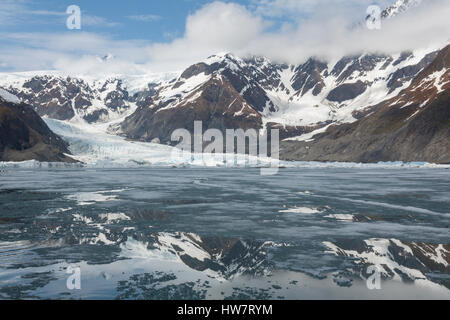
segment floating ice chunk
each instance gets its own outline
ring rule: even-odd
[[[289,208],[278,211],[281,213],[290,213],[307,214],[313,214],[320,213],[323,211],[317,208],[303,207],[292,207],[294,208]]]
[[[87,224],[89,224],[93,223],[93,220],[87,217],[83,216],[79,214],[73,214],[74,220],[74,221],[83,222]]]
[[[111,193],[111,191],[100,191],[98,192],[81,192],[66,196],[67,199],[77,201],[78,205],[82,206],[89,205],[93,204],[97,202],[104,202],[117,200],[117,195],[106,195],[103,193]]]
[[[111,222],[123,220],[131,220],[130,217],[129,217],[123,213],[107,213],[105,214],[101,214],[99,215],[100,219],[106,220],[107,223],[111,223]]]
[[[352,221],[354,220],[354,216],[350,214],[332,214],[325,216],[325,218],[336,219],[336,220],[345,221]]]

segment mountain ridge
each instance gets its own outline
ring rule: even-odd
[[[230,54],[215,55],[189,67],[172,80],[159,81],[147,84],[146,88],[132,94],[120,78],[109,78],[103,81],[90,82],[81,78],[52,75],[40,75],[25,79],[20,83],[0,82],[5,87],[33,106],[40,116],[69,121],[82,121],[94,124],[114,122],[109,131],[132,140],[173,144],[170,138],[173,131],[182,127],[193,133],[193,121],[204,121],[203,130],[214,128],[223,132],[227,129],[279,129],[281,140],[308,140],[332,126],[355,122],[370,115],[378,104],[395,97],[412,83],[413,79],[430,65],[439,53],[433,49],[399,53],[394,56],[366,54],[344,57],[329,63],[312,58],[297,66],[274,63],[263,57],[240,58]]]
[[[367,162],[390,161],[418,161],[448,164],[450,159],[450,44],[442,50],[431,64],[418,74],[408,87],[401,91],[398,96],[371,107],[369,115],[353,123],[330,127],[327,131],[316,136],[311,142],[285,142],[282,148],[281,157],[286,160],[309,161],[340,161]]]

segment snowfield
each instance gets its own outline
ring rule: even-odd
[[[5,90],[1,88],[0,89],[0,98],[8,102],[19,104],[21,102],[19,98]]]
[[[109,80],[121,80],[129,93],[131,95],[147,88],[149,83],[159,83],[171,80],[177,77],[180,73],[180,71],[170,71],[162,73],[130,74],[102,74],[98,75],[84,74],[72,74],[54,70],[40,70],[36,71],[16,72],[0,72],[0,86],[4,87],[23,88],[24,83],[35,77],[72,78],[83,80],[93,88],[97,88],[103,85]]]

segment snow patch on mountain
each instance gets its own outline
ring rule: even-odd
[[[54,71],[40,71],[36,72],[30,72],[6,74],[0,74],[0,85],[19,97],[21,101],[34,107],[39,115],[61,120],[68,120],[80,118],[90,122],[108,122],[133,112],[136,108],[137,94],[148,90],[156,83],[161,83],[177,75],[177,73],[133,75],[90,76],[84,75],[80,76],[68,75]]]
[[[13,103],[18,104],[21,102],[19,98],[16,96],[5,90],[1,88],[0,89],[0,99],[3,99],[4,101]]]
[[[419,6],[422,2],[422,0],[397,0],[394,4],[390,6],[383,11],[382,16],[385,18],[390,18],[407,11],[408,10],[415,7]]]
[[[92,87],[98,87],[112,79],[117,79],[123,82],[124,86],[131,95],[142,90],[146,89],[149,83],[160,83],[171,80],[179,76],[180,72],[178,71],[171,71],[160,73],[131,74],[102,74],[98,75],[86,74],[71,74],[55,70],[36,70],[38,71],[15,72],[11,73],[5,72],[0,72],[0,86],[17,88],[18,89],[23,87],[24,83],[35,77],[43,77],[66,78],[68,77],[82,80]]]
[[[201,73],[188,79],[180,78],[177,82],[178,85],[170,85],[162,89],[161,88],[161,93],[154,102],[154,105],[170,102],[167,106],[158,110],[159,111],[176,107],[182,102],[188,103],[182,100],[189,96],[203,84],[212,78],[204,73]],[[189,97],[189,101],[193,100],[193,98]]]

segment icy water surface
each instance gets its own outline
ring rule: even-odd
[[[301,168],[280,170],[279,175],[262,177],[258,169],[172,169],[168,168],[136,169],[16,169],[0,172],[0,299],[318,299],[389,298],[450,299],[450,170],[402,168],[389,169]],[[376,277],[368,288],[366,279],[372,275],[373,270],[380,270],[380,289],[369,290],[376,282]],[[81,289],[73,289],[74,279],[68,270],[79,270]]]

